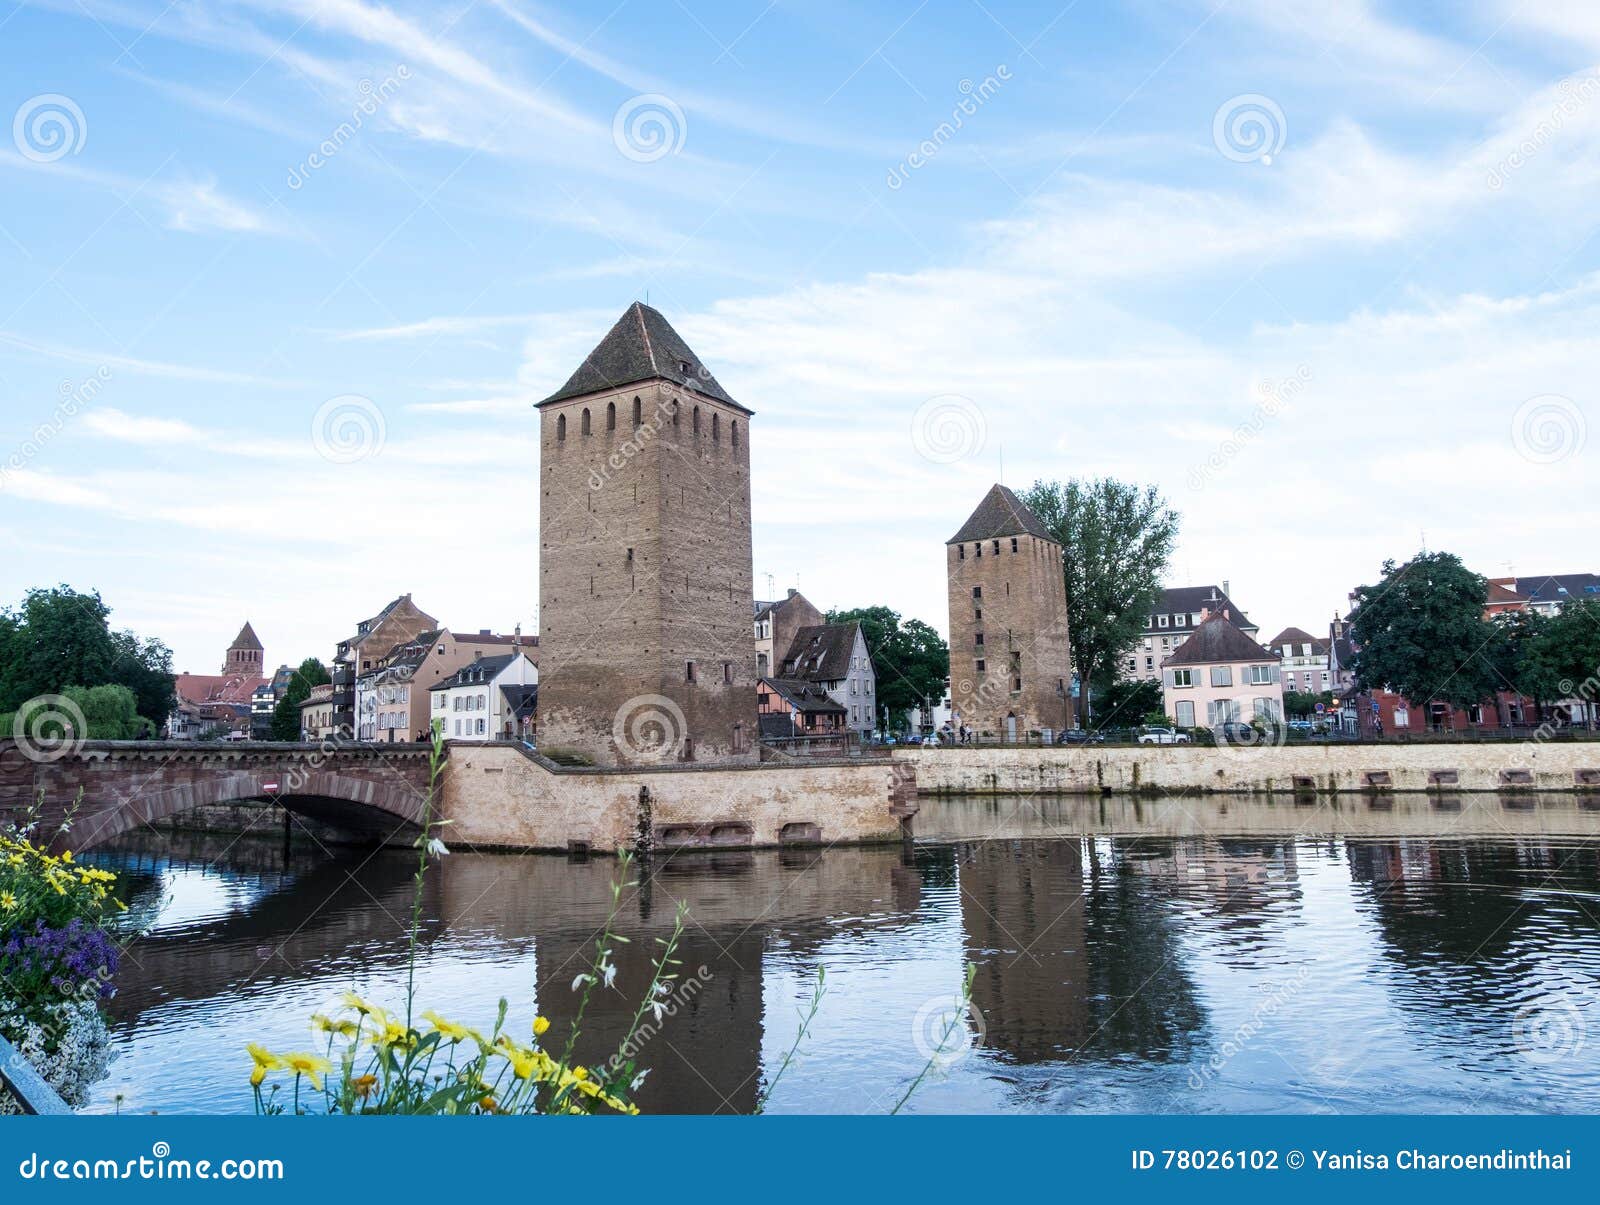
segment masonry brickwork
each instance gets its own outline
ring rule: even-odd
[[[1061,547],[1012,492],[997,484],[947,547],[951,688],[955,725],[998,740],[1025,739],[1030,732],[1061,730],[1072,725],[1070,649]]]
[[[675,762],[754,763],[758,756],[755,648],[751,621],[752,573],[748,422],[751,412],[726,395],[655,311],[635,304],[563,389],[541,404],[540,747],[578,752],[600,767]]]

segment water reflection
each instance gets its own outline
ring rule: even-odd
[[[954,799],[925,801],[916,846],[795,852],[683,853],[659,864],[625,897],[617,988],[591,1002],[582,1058],[604,1058],[626,1032],[655,944],[684,900],[692,918],[680,957],[695,985],[640,1060],[653,1069],[640,1100],[652,1112],[749,1112],[793,1037],[796,1012],[821,964],[831,985],[811,1038],[769,1105],[773,1111],[885,1111],[926,1058],[913,1025],[920,1008],[951,995],[970,959],[982,1043],[933,1075],[912,1108],[981,1111],[1593,1110],[1600,1106],[1600,815],[1573,797],[1395,797],[1378,809],[1357,798],[1298,807],[1293,801]],[[243,1041],[300,1049],[312,1042],[304,1019],[348,986],[388,1002],[403,997],[412,861],[402,853],[284,851],[278,843],[187,836],[138,840],[103,855],[127,873],[156,926],[131,952],[114,1005],[120,1057],[95,1107],[176,1111],[247,1111]],[[562,1031],[609,903],[612,861],[455,853],[427,878],[419,979],[423,1004],[462,1021],[487,1025],[502,994],[519,1029],[543,1010]]]

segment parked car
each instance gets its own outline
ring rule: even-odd
[[[1213,726],[1213,735],[1218,743],[1241,744],[1255,744],[1261,742],[1261,734],[1249,724],[1235,721],[1226,721]]]
[[[1058,745],[1089,744],[1103,744],[1106,738],[1098,731],[1076,728],[1059,731],[1054,741]]]
[[[939,747],[944,743],[938,735],[931,733],[921,738],[919,743],[924,747]]]
[[[1138,735],[1137,742],[1142,745],[1166,745],[1191,743],[1191,739],[1188,733],[1180,732],[1168,727],[1151,727],[1146,729]]]
[[[1302,718],[1297,719],[1291,719],[1286,722],[1286,726],[1289,731],[1303,734],[1313,732],[1314,726],[1310,720]]]

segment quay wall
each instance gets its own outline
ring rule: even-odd
[[[912,748],[895,750],[894,761],[915,769],[918,789],[924,793],[979,794],[1184,793],[1254,793],[1410,791],[1600,791],[1600,741],[1503,743],[1299,744],[1259,748],[1175,746]]]
[[[849,762],[790,763],[693,768],[681,766],[615,769],[555,767],[506,745],[454,743],[442,788],[441,814],[451,822],[443,833],[447,844],[534,850],[566,850],[580,845],[597,853],[635,847],[644,833],[656,849],[766,847],[792,844],[884,842],[902,839],[902,819],[915,812],[913,769],[883,757]]]

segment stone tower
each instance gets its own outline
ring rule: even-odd
[[[221,673],[232,676],[264,677],[264,648],[247,620],[227,651]]]
[[[1034,513],[1006,487],[996,484],[947,546],[951,686],[956,725],[968,727],[976,738],[1021,740],[1046,728],[1056,733],[1072,724],[1070,651],[1061,547]]]
[[[562,388],[538,404],[541,414],[539,747],[556,755],[572,750],[602,767],[675,762],[756,762],[758,752],[752,596],[748,409],[732,399],[659,312],[638,302],[628,309]]]

